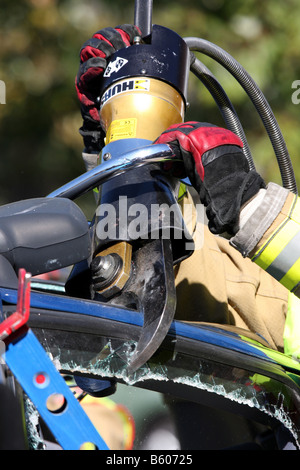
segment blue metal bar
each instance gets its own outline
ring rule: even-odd
[[[108,447],[91,422],[83,409],[47,355],[45,351],[31,330],[27,328],[27,331],[15,341],[8,343],[6,351],[3,355],[5,361],[9,368],[20,384],[57,440],[64,450],[78,450],[83,449],[86,444],[92,444],[98,450],[108,450]],[[57,393],[63,398],[63,406],[60,411],[58,410],[51,411],[48,405],[49,399]]]

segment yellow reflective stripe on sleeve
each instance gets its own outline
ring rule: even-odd
[[[298,259],[293,265],[280,280],[280,283],[284,285],[288,290],[293,291],[294,288],[299,284],[300,280],[300,258],[298,258]],[[299,243],[298,247],[299,245],[300,247],[300,241]]]
[[[292,220],[297,223],[294,226],[296,231],[297,226],[300,225],[300,203],[297,196],[295,196],[292,204],[290,212],[286,218],[277,228],[275,232],[271,234],[271,235],[264,244],[260,247],[252,258],[252,261],[256,261],[263,251],[265,251],[264,262],[267,263],[264,267],[264,270],[281,251],[283,245],[287,244],[290,237],[284,233],[282,237],[281,236],[277,244],[276,242],[278,235],[285,227],[288,222]],[[271,242],[274,242],[275,237],[275,242],[269,254],[266,250]],[[285,231],[289,233],[289,228]],[[295,231],[292,236],[296,233]]]
[[[282,225],[272,236],[260,250],[256,253],[252,259],[264,269],[267,269],[270,264],[279,256],[283,249],[297,234],[300,230],[300,225],[295,222],[291,220],[287,220]]]
[[[291,291],[299,283],[300,279],[300,205],[299,198],[296,198],[296,202],[293,207],[289,216],[278,228],[254,256],[252,260],[279,281]]]

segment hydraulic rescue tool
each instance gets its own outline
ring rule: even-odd
[[[162,170],[167,161],[177,161],[168,145],[153,145],[153,141],[169,126],[184,120],[187,101],[188,74],[190,69],[207,88],[216,102],[227,127],[241,138],[250,168],[255,168],[244,131],[232,104],[218,81],[193,53],[200,52],[213,58],[228,70],[244,89],[255,106],[271,141],[279,166],[284,187],[297,193],[295,178],[287,149],[277,122],[263,94],[247,72],[223,49],[200,38],[182,38],[167,28],[152,24],[152,0],[135,0],[134,22],[143,34],[135,38],[133,45],[118,51],[111,57],[99,87],[99,116],[107,137],[96,167],[43,198],[23,201],[0,207],[1,234],[0,247],[0,288],[1,302],[0,349],[3,369],[7,366],[63,449],[78,449],[82,448],[107,449],[107,445],[92,424],[60,374],[64,374],[111,383],[121,381],[213,407],[227,407],[233,412],[266,416],[267,425],[272,420],[285,426],[292,435],[300,449],[300,385],[299,362],[269,348],[263,339],[245,330],[231,330],[221,325],[197,324],[175,321],[176,295],[174,284],[174,266],[193,252],[193,239],[184,222],[179,200],[188,181],[179,181]],[[97,197],[97,213],[90,225],[73,200],[92,189]],[[29,277],[72,265],[73,271],[64,285],[34,281]],[[98,227],[105,227],[107,214],[102,211],[106,207],[112,208],[115,215],[113,227],[104,237]],[[129,229],[134,221],[138,207],[144,207],[146,215],[134,233]],[[58,393],[63,399],[59,409],[51,409],[48,398]],[[160,209],[157,217],[150,216],[153,206]]]
[[[175,264],[191,254],[191,239],[186,229],[176,196],[180,190],[180,183],[177,179],[164,176],[160,170],[160,164],[154,163],[123,174],[99,187],[98,205],[100,210],[104,207],[113,207],[116,214],[115,230],[104,239],[97,234],[97,229],[105,220],[107,214],[97,212],[94,224],[94,258],[91,265],[93,283],[97,293],[95,298],[126,307],[135,305],[136,310],[143,312],[144,324],[141,336],[127,368],[133,372],[147,361],[161,344],[169,329],[175,314],[176,300],[173,269]],[[174,32],[161,26],[151,25],[150,2],[136,3],[135,18],[142,32],[142,37],[136,37],[132,46],[119,50],[112,55],[102,78],[99,99],[100,122],[106,134],[106,146],[102,149],[99,170],[110,157],[112,163],[125,151],[131,151],[149,145],[170,125],[184,121],[190,57],[188,48],[184,40]],[[143,223],[137,238],[128,228],[136,213],[137,204],[143,205],[147,218]],[[153,207],[158,207],[161,212],[153,218]],[[189,241],[189,250],[185,245]],[[124,212],[127,216],[124,223]]]

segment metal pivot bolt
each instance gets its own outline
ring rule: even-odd
[[[91,264],[91,271],[92,275],[93,285],[96,290],[100,290],[108,286],[115,280],[119,273],[122,267],[122,260],[120,256],[116,253],[112,253],[104,256],[98,256],[94,258]]]
[[[106,161],[110,160],[111,158],[111,154],[107,152],[107,154],[106,152],[103,156],[103,160]]]

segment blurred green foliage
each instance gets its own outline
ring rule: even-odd
[[[0,203],[10,202],[18,199],[45,195],[84,171],[81,155],[82,144],[78,129],[81,125],[81,116],[73,82],[78,68],[78,56],[81,45],[96,31],[104,27],[133,22],[135,0],[21,0],[0,0],[0,79],[6,83],[6,104],[0,104]],[[174,30],[183,37],[192,36],[205,38],[226,50],[242,64],[260,86],[268,100],[280,125],[292,158],[298,186],[300,182],[299,133],[299,117],[300,105],[292,103],[292,83],[300,78],[300,2],[296,0],[281,2],[270,0],[153,0],[153,23],[160,24]],[[204,56],[199,56],[201,60],[212,70],[222,84],[234,105],[242,122],[258,169],[266,179],[281,182],[274,153],[260,120],[252,104],[240,86],[222,67]],[[190,103],[186,118],[223,124],[220,114],[213,100],[200,82],[191,74],[188,99]]]

